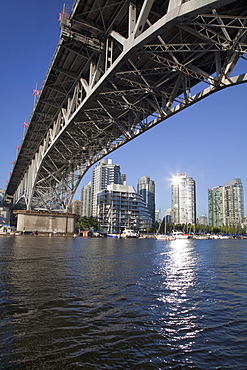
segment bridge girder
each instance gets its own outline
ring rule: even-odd
[[[128,1],[88,1],[76,0],[70,14],[62,12],[61,37],[44,81],[40,95],[35,106],[6,191],[5,199],[12,201],[17,207],[22,201],[27,209],[33,208],[68,211],[75,192],[83,176],[94,163],[147,130],[194,103],[215,92],[227,87],[246,82],[247,74],[233,77],[231,75],[239,59],[246,60],[245,55],[247,51],[247,5],[245,0],[203,0],[199,2],[194,0],[137,0],[135,4]]]

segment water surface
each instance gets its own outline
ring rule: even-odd
[[[246,369],[247,349],[247,240],[197,240],[157,241],[152,239],[134,240],[98,239],[22,236],[12,237],[0,237],[0,335],[1,343],[0,368],[7,369],[196,369]]]

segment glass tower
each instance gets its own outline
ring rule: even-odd
[[[142,176],[138,181],[137,188],[137,192],[142,195],[143,198],[146,204],[151,216],[154,222],[155,218],[155,182],[152,180],[150,180],[150,177],[146,176]]]
[[[196,221],[196,201],[195,182],[192,177],[188,177],[184,174],[174,174],[172,182],[172,213],[171,211],[172,218],[172,222],[176,224],[189,224],[189,223],[194,225]]]

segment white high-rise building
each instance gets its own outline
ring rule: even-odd
[[[195,186],[195,182],[192,177],[188,177],[184,174],[176,174],[173,176],[172,187],[172,222],[176,224],[196,224],[196,205]]]
[[[106,158],[101,160],[97,166],[93,169],[92,180],[92,196],[91,203],[92,205],[91,214],[93,217],[97,217],[97,196],[99,192],[106,189],[108,185],[113,184],[122,184],[126,180],[126,176],[121,175],[120,166],[112,163],[112,160]]]
[[[90,181],[87,185],[83,186],[83,187],[81,191],[81,216],[85,216],[90,217],[91,215],[91,183]]]

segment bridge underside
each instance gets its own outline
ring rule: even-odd
[[[64,7],[61,22],[61,37],[44,81],[43,86],[30,119],[6,192],[5,200],[13,203],[16,208],[55,210],[68,210],[76,190],[83,176],[90,167],[100,159],[152,127],[216,91],[247,81],[247,74],[234,76],[234,69],[240,58],[246,62],[247,42],[247,0],[198,0],[139,0],[134,2],[111,0],[84,1],[77,0],[69,13]]]

